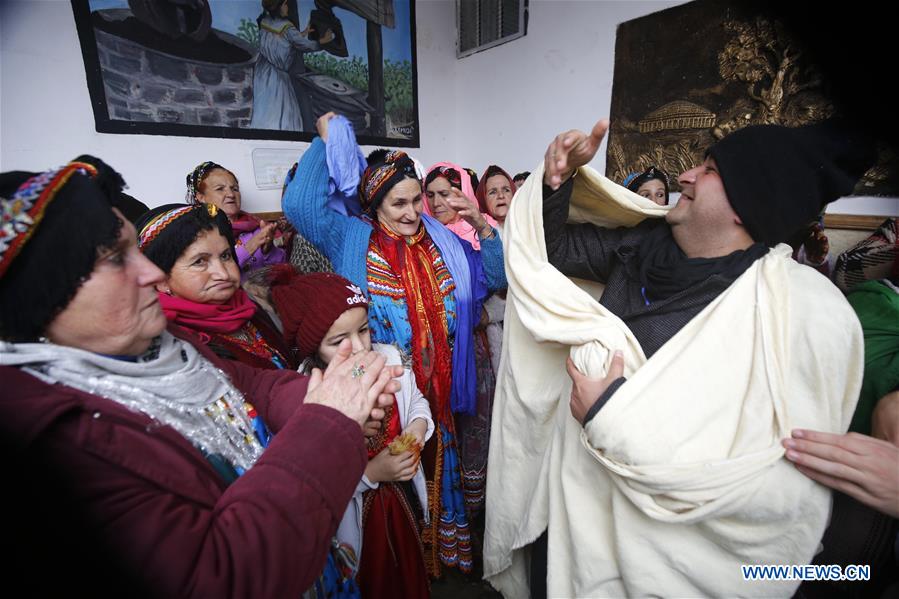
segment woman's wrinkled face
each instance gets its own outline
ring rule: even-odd
[[[416,179],[406,178],[393,186],[388,192],[376,210],[376,215],[379,222],[393,232],[402,236],[409,236],[417,234],[421,221],[422,203],[420,182]]]
[[[164,283],[157,287],[161,291],[197,303],[222,304],[230,300],[240,285],[240,272],[228,241],[218,230],[208,230],[202,232],[177,260]]]
[[[238,182],[232,174],[224,169],[217,168],[210,171],[201,182],[196,196],[199,202],[214,204],[228,216],[229,220],[237,217],[241,210],[241,196]]]
[[[370,350],[372,346],[369,326],[367,309],[363,307],[355,307],[344,312],[333,323],[319,345],[318,354],[322,362],[327,365],[334,357],[341,342],[345,339],[351,340],[353,354]]]
[[[652,179],[640,185],[637,191],[638,194],[658,204],[663,206],[667,204],[667,200],[664,182],[657,179]]]
[[[450,193],[451,185],[446,178],[439,176],[427,185],[426,192],[427,199],[431,213],[438,221],[445,225],[452,224],[460,219],[458,213],[449,205],[448,200]]]
[[[54,343],[106,355],[137,356],[146,351],[154,338],[165,330],[166,320],[158,301],[155,285],[164,280],[165,274],[138,250],[135,227],[116,210],[123,225],[115,248],[101,250],[89,278],[83,283],[65,309],[56,316],[45,331],[46,337]]]
[[[490,215],[498,221],[503,223],[508,213],[509,205],[512,199],[513,195],[511,183],[506,177],[501,174],[497,174],[488,178],[485,183],[485,200],[487,209]]]

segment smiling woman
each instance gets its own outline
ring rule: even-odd
[[[316,123],[320,135],[303,155],[282,199],[284,212],[302,235],[318,247],[332,262],[336,272],[364,291],[370,300],[368,315],[372,343],[395,344],[410,360],[419,389],[428,402],[436,427],[434,437],[426,443],[421,453],[426,477],[436,491],[429,499],[427,522],[422,531],[428,575],[439,578],[444,567],[455,567],[467,572],[472,569],[471,535],[463,497],[454,413],[471,413],[475,410],[476,388],[473,331],[479,320],[482,302],[489,290],[506,287],[501,243],[495,231],[478,213],[476,204],[455,196],[451,200],[472,219],[480,218],[480,252],[449,231],[434,218],[422,213],[421,184],[413,160],[402,151],[373,151],[358,187],[363,218],[348,217],[328,208],[329,178],[326,147],[330,120],[335,114],[327,113]]]
[[[239,269],[243,272],[269,265],[281,264],[287,261],[292,236],[284,221],[265,222],[246,212],[241,209],[242,197],[238,181],[231,171],[213,162],[205,161],[198,166],[186,176],[187,190],[187,201],[191,204],[212,204],[223,212],[231,224],[234,236],[234,253]]]

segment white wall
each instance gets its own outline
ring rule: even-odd
[[[457,70],[457,104],[472,107],[459,122],[458,159],[481,171],[494,161],[512,173],[532,169],[541,159],[549,143],[557,134],[570,129],[588,130],[598,119],[609,117],[613,76],[616,27],[619,23],[684,3],[679,1],[531,0],[528,34],[524,37],[459,60]],[[603,173],[605,165],[605,142],[591,164]]]
[[[455,0],[417,0],[416,11],[421,148],[410,151],[426,165],[449,159],[480,170],[495,162],[512,171],[531,170],[538,163],[549,141],[559,132],[572,128],[586,128],[609,113],[614,62],[615,31],[618,23],[676,5],[681,1],[531,0],[528,36],[458,61],[455,57]],[[100,134],[96,132],[70,3],[64,0],[1,0],[0,5],[0,170],[39,170],[58,165],[83,152],[98,155],[122,172],[130,187],[129,192],[151,206],[184,200],[184,175],[202,160],[214,160],[233,170],[241,181],[246,209],[253,211],[279,210],[279,191],[255,189],[251,158],[253,148],[296,148],[298,155],[308,144],[291,142]],[[840,200],[828,211],[899,215],[899,199]],[[605,150],[603,145],[593,165],[603,171]]]

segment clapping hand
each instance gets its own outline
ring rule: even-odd
[[[246,251],[252,255],[256,250],[261,248],[266,253],[270,248],[277,229],[277,223],[274,221],[270,222],[260,221],[260,226],[256,233],[246,242],[245,247]]]
[[[360,427],[365,427],[368,420],[381,421],[384,417],[384,409],[394,402],[394,395],[400,388],[400,383],[394,379],[403,374],[403,366],[386,366],[384,356],[372,351],[352,353],[352,346],[349,340],[344,340],[339,346],[336,354],[324,372],[314,368],[310,378],[305,403],[322,404],[333,408],[359,423]]]

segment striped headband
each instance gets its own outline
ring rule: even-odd
[[[399,181],[408,177],[418,180],[418,176],[415,170],[414,162],[405,152],[393,150],[385,155],[383,162],[367,167],[364,172],[360,184],[360,202],[363,210],[370,211],[377,209],[387,192]]]
[[[144,225],[138,235],[138,244],[139,248],[143,248],[154,241],[166,228],[181,217],[198,208],[196,205],[187,205],[161,213],[153,218]],[[217,206],[208,203],[203,205],[210,216],[214,217],[218,212]]]
[[[77,172],[93,177],[97,175],[97,169],[88,163],[72,162],[60,168],[41,173],[30,178],[20,186],[10,199],[0,198],[0,278],[4,274],[25,243],[29,240],[44,217],[47,207],[70,178]]]

